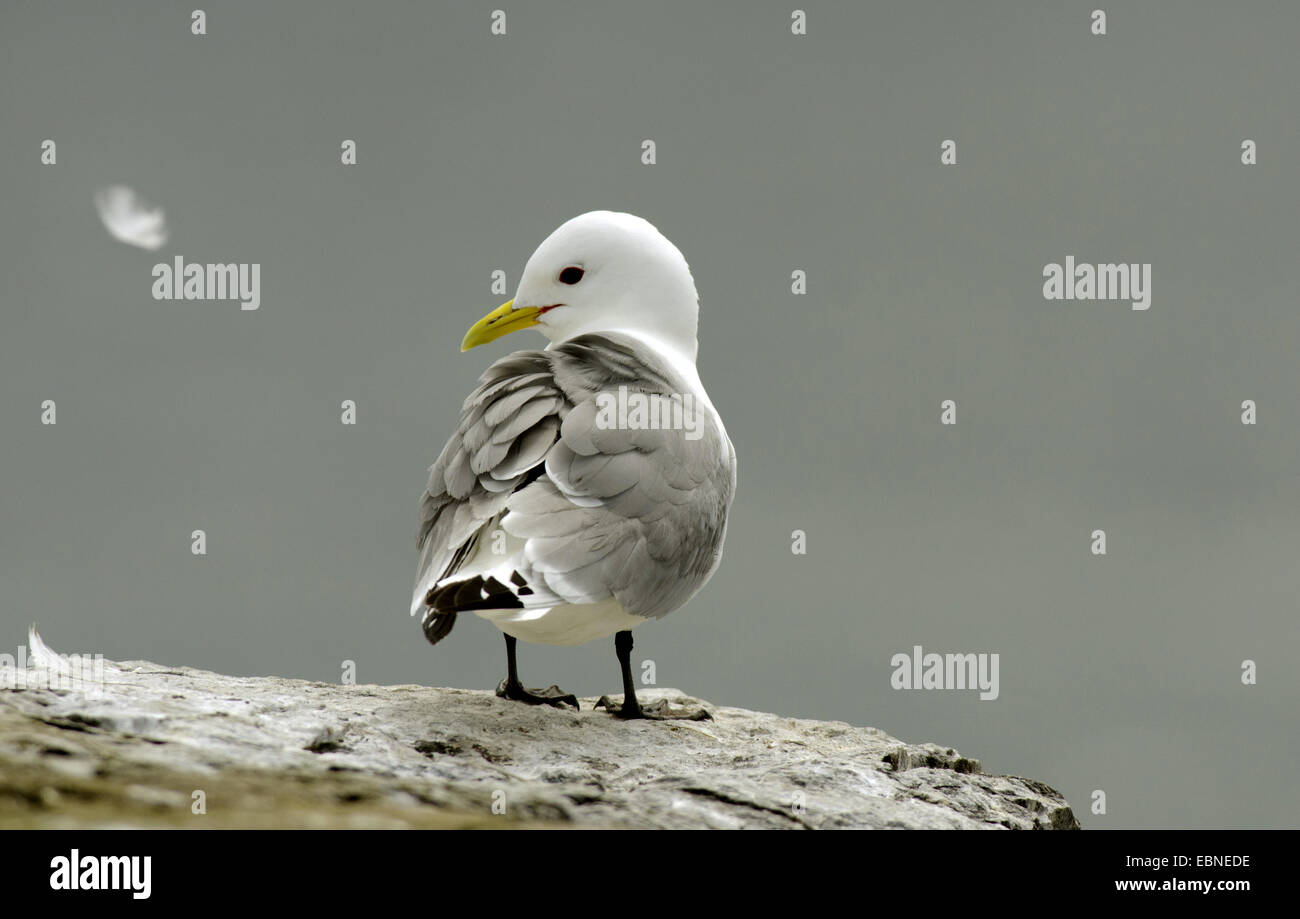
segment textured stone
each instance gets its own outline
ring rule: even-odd
[[[337,685],[276,678],[243,678],[143,662],[105,663],[103,692],[40,688],[0,690],[0,826],[417,827],[553,825],[598,827],[733,828],[1077,828],[1077,821],[1059,793],[1035,780],[983,774],[977,761],[933,744],[909,745],[878,730],[710,705],[671,689],[645,689],[642,700],[707,707],[715,720],[699,722],[623,722],[583,701],[581,711],[536,708],[499,699],[489,692],[415,686]],[[204,792],[206,815],[191,813],[195,790]],[[37,661],[58,667],[58,659],[41,649]]]

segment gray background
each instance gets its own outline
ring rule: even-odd
[[[1087,827],[1294,827],[1300,814],[1296,597],[1300,592],[1295,264],[1300,116],[1297,4],[1108,4],[1109,36],[1089,35],[1089,3],[810,4],[810,35],[789,35],[789,4],[509,4],[507,37],[489,36],[489,4],[228,3],[209,5],[209,35],[189,35],[189,4],[5,3],[0,10],[0,269],[4,332],[0,337],[0,647],[13,652],[34,619],[55,649],[337,682],[342,659],[357,660],[360,681],[492,688],[505,669],[499,632],[471,616],[434,649],[407,616],[419,492],[465,395],[489,360],[544,340],[529,332],[459,355],[464,329],[504,298],[489,293],[490,271],[506,269],[512,291],[530,251],[561,221],[592,208],[628,209],[653,221],[688,255],[702,296],[700,368],[739,452],[740,481],[723,567],[690,606],[637,632],[636,657],[656,660],[659,681],[724,704],[874,725],[911,741],[933,740],[1062,789]],[[891,691],[889,657],[912,648],[1000,653],[1002,696]],[[262,263],[262,306],[151,300],[151,265],[173,258]],[[1041,268],[1072,253],[1081,261],[1153,262],[1154,304],[1044,301]],[[120,245],[97,223],[91,193],[108,182],[125,182],[166,208],[174,238],[159,254]],[[574,649],[522,648],[524,680],[590,695],[620,688],[611,641]],[[359,166],[339,165],[341,139],[358,140]],[[1239,166],[1239,143],[1258,141],[1260,166]],[[938,165],[942,139],[957,139],[959,166]],[[1090,555],[1089,533],[1107,529],[1109,557]],[[1259,661],[1259,686],[1240,685],[1242,659]],[[790,296],[792,269],[809,271],[809,295]],[[209,555],[190,555],[191,529],[207,529]],[[58,141],[58,166],[38,164],[42,139]],[[1242,427],[1239,404],[1258,400],[1260,425]],[[938,424],[944,398],[958,400],[957,427]],[[339,424],[340,401],[358,401],[358,426]],[[58,401],[58,426],[40,425],[41,400]],[[808,556],[790,554],[792,529],[809,532]],[[642,139],[657,140],[659,164],[640,165]],[[1110,813],[1090,815],[1089,795],[1105,789]]]

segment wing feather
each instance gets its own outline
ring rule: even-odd
[[[421,504],[420,563],[411,612],[424,611],[426,636],[446,635],[448,609],[482,608],[498,597],[509,601],[507,608],[597,602],[614,596],[629,613],[657,618],[681,606],[708,580],[720,557],[735,480],[735,455],[718,418],[701,402],[703,422],[697,439],[678,429],[636,430],[598,425],[597,395],[627,387],[629,393],[670,397],[690,391],[665,360],[628,335],[584,335],[544,351],[519,351],[491,365],[464,404],[457,428],[432,468]],[[494,521],[523,546],[491,580],[477,579],[492,589],[441,590],[467,562],[472,547]],[[441,589],[436,612],[424,602],[434,588]]]

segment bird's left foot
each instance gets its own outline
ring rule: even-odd
[[[712,716],[706,709],[674,709],[665,700],[643,705],[633,702],[631,706],[615,702],[608,696],[602,696],[595,704],[595,708],[603,708],[616,717],[628,720],[640,719],[649,720],[690,720],[695,721],[712,720]]]

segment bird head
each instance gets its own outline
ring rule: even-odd
[[[688,264],[680,251],[649,222],[632,214],[595,210],[567,221],[548,236],[528,260],[514,298],[479,320],[464,336],[462,352],[517,330],[535,327],[554,344],[591,332],[620,332],[650,336],[672,347],[694,362],[697,349],[698,295]]]

